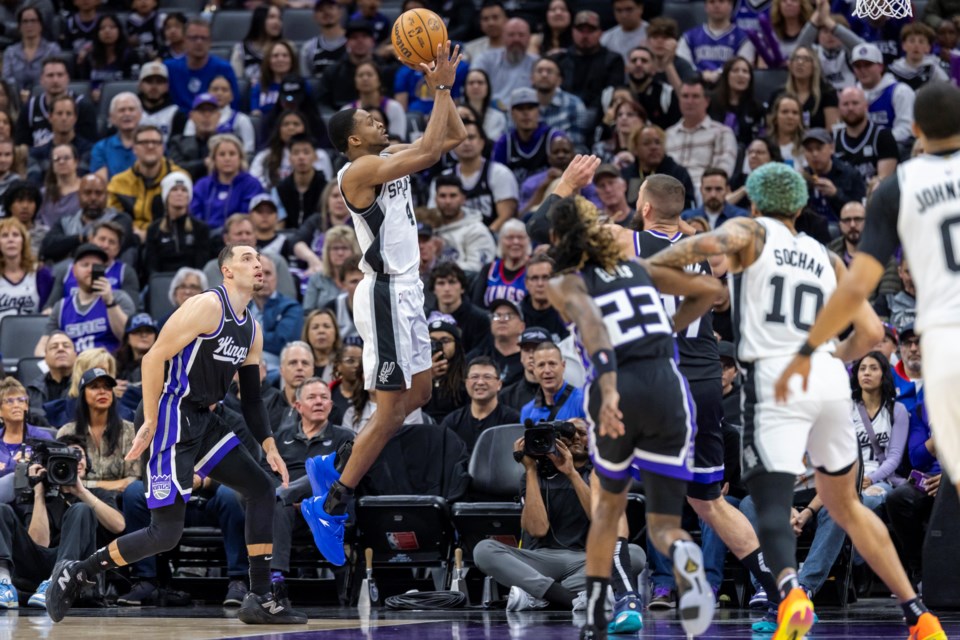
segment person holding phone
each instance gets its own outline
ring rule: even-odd
[[[49,316],[45,334],[35,347],[35,355],[43,356],[48,336],[56,330],[64,331],[73,340],[77,353],[96,347],[101,347],[112,353],[116,351],[123,337],[128,317],[135,313],[135,304],[128,294],[122,290],[114,290],[105,274],[105,269],[108,259],[106,252],[97,245],[88,243],[82,245],[76,250],[72,267],[72,273],[78,284],[77,291],[68,295],[55,303]]]
[[[466,391],[466,361],[462,343],[461,331],[451,317],[436,317],[428,325],[431,344],[431,351],[433,382],[433,388],[431,398],[422,410],[439,423],[450,413],[468,404],[470,399]]]

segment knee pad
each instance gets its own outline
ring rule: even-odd
[[[171,522],[163,523],[151,523],[147,530],[147,534],[154,543],[160,552],[165,551],[169,551],[177,546],[181,538],[183,530],[183,521],[178,524]]]

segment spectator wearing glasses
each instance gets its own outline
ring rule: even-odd
[[[448,414],[441,424],[450,429],[462,439],[471,453],[481,433],[491,427],[519,422],[519,412],[499,401],[498,395],[502,387],[499,368],[493,360],[483,355],[471,361],[467,366],[466,391],[470,399],[469,404]]]
[[[208,279],[202,270],[185,266],[177,270],[170,284],[168,291],[168,299],[173,306],[173,311],[158,323],[161,328],[172,313],[190,298],[208,289]]]
[[[599,16],[596,12],[587,10],[577,12],[573,21],[573,47],[556,57],[563,80],[562,89],[571,94],[582,97],[587,108],[600,110],[601,98],[606,87],[623,85],[625,75],[623,54],[609,50],[601,44],[602,33]]]
[[[492,339],[469,353],[466,358],[468,362],[479,356],[488,356],[496,362],[501,372],[501,379],[505,387],[522,379],[524,368],[521,363],[519,339],[525,328],[523,317],[519,304],[506,299],[493,300],[489,307],[491,312],[490,321]]]
[[[164,207],[164,212],[162,217],[149,224],[144,245],[144,265],[147,273],[173,272],[183,267],[202,268],[206,263],[210,253],[209,227],[203,222],[190,216],[189,208],[193,192],[193,185],[189,175],[181,171],[174,171],[165,176],[161,182],[161,197]]]
[[[133,220],[134,231],[141,241],[145,240],[149,225],[163,213],[162,189],[161,185],[164,178],[171,173],[183,170],[164,156],[163,132],[155,125],[142,125],[137,127],[134,136],[134,152],[136,160],[131,168],[113,177],[108,184],[109,199],[108,204],[115,209],[129,214]]]
[[[916,290],[906,257],[901,255],[899,260],[898,273],[901,285],[901,289],[895,293],[889,293],[883,296],[878,296],[873,303],[874,310],[882,319],[888,319],[890,323],[900,334],[902,338],[907,326],[912,326],[916,315]]]
[[[207,90],[211,81],[221,74],[229,80],[235,97],[232,107],[238,110],[240,92],[233,69],[228,61],[210,54],[211,44],[211,26],[204,18],[194,18],[188,21],[186,29],[186,55],[178,59],[168,59],[163,63],[168,67],[171,95],[173,100],[184,113],[189,112],[197,95]]]
[[[3,444],[0,448],[0,502],[7,503],[13,499],[13,476],[17,461],[23,456],[23,449],[27,439],[53,440],[51,433],[45,429],[29,424],[29,397],[26,389],[11,376],[0,382],[0,440]]]
[[[857,249],[865,223],[866,209],[860,201],[846,203],[840,211],[839,218],[840,236],[836,238],[828,245],[828,249],[840,256],[848,267]],[[889,262],[879,285],[877,289],[871,297],[871,301],[878,296],[893,295],[899,292],[901,287],[896,258],[892,258]]]

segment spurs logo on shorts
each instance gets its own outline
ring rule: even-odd
[[[385,362],[382,366],[379,375],[379,380],[382,384],[386,384],[390,379],[396,367],[396,362]]]
[[[172,489],[171,476],[169,475],[159,475],[153,477],[151,483],[151,492],[156,499],[161,500],[167,498],[170,494]]]

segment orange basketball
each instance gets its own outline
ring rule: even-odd
[[[400,61],[414,66],[424,63],[429,64],[435,60],[438,46],[446,41],[448,36],[446,27],[442,19],[435,13],[429,10],[421,8],[416,8],[405,12],[398,17],[393,26],[392,35],[392,42],[396,55]]]

